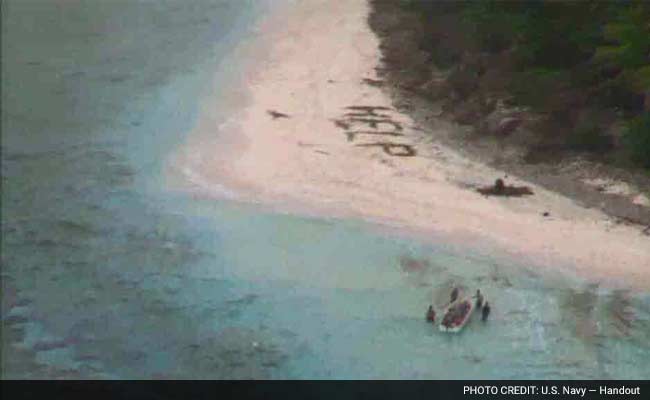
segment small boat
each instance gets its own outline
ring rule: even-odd
[[[444,311],[439,326],[439,330],[445,332],[450,332],[455,333],[460,331],[466,324],[469,320],[475,308],[475,301],[473,297],[465,297],[449,304]]]

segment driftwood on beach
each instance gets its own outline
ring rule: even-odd
[[[478,192],[486,196],[493,196],[516,197],[521,197],[527,195],[534,195],[533,191],[527,186],[511,186],[504,183],[502,179],[497,179],[494,185],[489,186],[476,189]]]
[[[367,78],[363,78],[365,79],[362,79],[362,82],[368,85],[376,87],[380,87],[382,86],[384,82],[383,80],[379,80]]]
[[[289,118],[291,117],[287,114],[273,110],[267,110],[267,112],[274,120],[280,118]]]
[[[349,106],[345,107],[346,109],[353,110],[357,110],[369,112],[373,112],[375,110],[382,110],[386,111],[391,109],[389,107],[381,106],[377,106],[357,105],[352,105],[354,106]]]

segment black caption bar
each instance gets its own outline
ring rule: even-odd
[[[153,399],[187,400],[204,399],[298,399],[302,400],[315,399],[383,399],[414,400],[504,398],[525,399],[650,399],[650,381],[2,381],[2,395],[4,399],[63,399],[70,400],[75,399],[94,400],[98,398],[146,400]]]

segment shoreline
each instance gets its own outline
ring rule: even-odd
[[[380,59],[379,41],[366,22],[371,8],[367,2],[331,2],[315,0],[274,12],[260,27],[261,36],[243,51],[256,63],[241,71],[241,80],[249,86],[226,105],[233,113],[222,123],[209,116],[211,104],[207,104],[187,143],[172,160],[170,178],[172,188],[190,191],[197,195],[251,202],[283,212],[344,218],[358,218],[409,234],[425,237],[432,235],[445,241],[531,261],[536,265],[570,270],[593,281],[622,282],[638,289],[650,289],[650,272],[644,266],[650,265],[650,240],[631,227],[616,224],[599,211],[578,206],[573,200],[512,176],[507,177],[507,183],[531,187],[535,195],[522,198],[482,197],[474,187],[491,184],[503,172],[466,158],[435,139],[436,131],[454,129],[440,120],[426,127],[418,126],[411,117],[395,109],[393,98],[377,84]]]
[[[545,116],[530,107],[510,103],[513,94],[494,88],[504,84],[496,76],[506,73],[498,69],[499,61],[478,61],[482,56],[463,35],[455,15],[439,15],[435,23],[426,24],[418,18],[416,11],[405,9],[394,3],[371,0],[371,12],[368,19],[369,26],[379,38],[382,59],[380,84],[391,95],[398,109],[406,111],[421,126],[446,124],[446,128],[436,131],[435,140],[460,152],[465,157],[517,176],[571,199],[583,207],[597,209],[620,223],[635,227],[650,237],[650,174],[644,170],[606,161],[602,154],[572,150],[570,145],[543,143],[544,137],[552,137],[558,133],[547,127],[558,121],[551,120],[541,123]],[[471,76],[461,72],[475,67],[477,62],[483,68],[482,81],[477,83]],[[426,35],[432,35],[435,44],[423,51],[417,46]],[[613,124],[601,127],[611,135],[620,134],[621,125]],[[478,85],[470,94],[458,94],[464,87]],[[447,60],[455,55],[466,52],[456,63]],[[447,46],[452,42],[457,44],[453,50]],[[578,109],[578,113],[587,113],[586,109]]]

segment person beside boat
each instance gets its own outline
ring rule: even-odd
[[[431,304],[428,309],[426,314],[426,318],[427,322],[433,323],[435,322],[435,318],[436,316],[435,311],[432,306]]]
[[[489,316],[491,309],[489,303],[486,301],[482,309],[482,321],[485,322],[486,322]]]
[[[483,305],[484,299],[484,298],[480,290],[477,289],[475,297],[476,299],[476,307],[479,309],[481,309]]]

